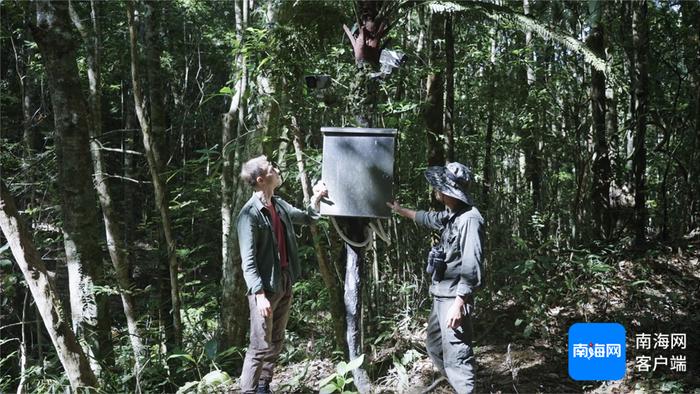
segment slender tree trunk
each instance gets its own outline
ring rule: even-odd
[[[167,250],[170,281],[170,286],[172,309],[171,313],[175,346],[180,348],[182,341],[181,304],[179,292],[178,274],[179,268],[176,252],[176,244],[172,234],[166,186],[160,175],[161,164],[158,160],[157,148],[155,138],[151,131],[151,122],[146,117],[146,107],[140,81],[140,75],[137,48],[137,35],[135,23],[133,1],[128,1],[127,5],[130,39],[132,86],[137,117],[142,131],[143,143],[154,188],[156,205],[160,215],[162,228]]]
[[[144,0],[142,17],[144,36],[145,77],[147,82],[146,89],[141,89],[144,100],[144,113],[148,114],[151,146],[150,145],[159,173],[166,169],[167,164],[170,160],[169,153],[165,148],[170,146],[166,129],[166,115],[163,73],[160,60],[162,53],[161,20],[163,8],[163,2],[151,0]],[[160,259],[160,278],[169,277],[169,281],[161,280],[160,292],[162,316],[167,316],[177,310],[177,319],[173,318],[173,322],[181,320],[180,313],[181,309],[180,305],[179,284],[176,284],[179,268],[179,263],[175,254],[175,245],[170,234],[172,230],[170,225],[165,225],[166,221],[162,219],[164,216],[169,217],[167,185],[163,181],[163,199],[161,205],[166,207],[165,215],[159,207],[163,230],[160,245],[165,245],[166,262]],[[178,328],[177,324],[173,323],[172,329],[166,328],[165,332],[166,341],[178,348],[182,342],[182,327]]]
[[[424,116],[427,132],[426,136],[427,158],[427,162],[429,166],[445,165],[445,160],[444,145],[442,139],[444,135],[443,123],[444,103],[443,97],[444,93],[444,80],[445,54],[439,46],[439,42],[445,38],[445,17],[443,13],[431,13],[430,24],[430,61],[431,71],[427,78],[426,83],[427,95]]]
[[[488,85],[487,102],[487,121],[484,145],[483,185],[482,190],[481,212],[487,220],[489,213],[489,209],[491,201],[490,194],[493,182],[493,159],[492,154],[495,110],[495,76],[496,38],[496,32],[493,27],[490,31],[491,39],[491,51],[490,62],[487,66],[485,71],[486,81]]]
[[[92,26],[85,26],[71,3],[71,16],[86,45],[89,85],[89,93],[88,100],[92,123],[90,130],[91,141],[90,145],[94,172],[94,182],[102,210],[107,248],[116,273],[117,284],[120,288],[120,294],[127,323],[127,329],[134,356],[135,366],[136,388],[140,391],[139,377],[145,355],[145,348],[141,339],[142,335],[137,324],[137,314],[133,297],[131,293],[135,288],[129,273],[129,267],[126,255],[126,247],[121,236],[122,232],[112,202],[112,197],[105,172],[99,139],[102,134],[101,98],[102,94],[101,69],[101,52],[102,44],[99,20],[99,4],[95,0],[91,0],[90,20]]]
[[[591,66],[591,84],[590,93],[595,152],[593,163],[592,196],[591,196],[594,227],[594,233],[607,238],[611,235],[609,208],[610,179],[611,173],[608,146],[606,132],[606,99],[605,95],[606,83],[604,73]],[[605,2],[600,0],[589,0],[589,7],[591,14],[591,31],[588,41],[589,48],[599,57],[605,58],[604,31],[601,20],[604,12]]]
[[[528,182],[531,194],[533,211],[542,212],[541,181],[541,168],[539,148],[539,134],[537,128],[539,125],[535,98],[529,93],[534,87],[536,79],[535,72],[529,61],[525,66],[525,76],[523,97],[525,101],[525,107],[528,116],[532,116],[522,126],[523,131],[522,146],[525,159],[525,177]],[[533,61],[536,59],[532,42],[532,31],[528,30],[525,34],[525,47],[532,51],[532,57]],[[523,0],[523,7],[525,16],[530,14],[530,7],[529,0]]]
[[[610,138],[609,151],[611,170],[611,182],[616,179],[623,179],[623,175],[622,171],[624,167],[624,163],[622,159],[624,158],[624,151],[621,151],[622,144],[619,137],[618,114],[617,106],[618,102],[617,95],[614,89],[606,89],[606,130],[607,134]]]
[[[17,386],[16,394],[21,394],[26,392],[24,385],[26,380],[27,362],[27,348],[28,342],[26,337],[26,333],[25,324],[27,315],[26,314],[28,301],[28,297],[29,293],[25,292],[23,301],[22,306],[22,311],[20,324],[21,336],[19,347],[19,358],[20,376],[20,380]]]
[[[623,37],[623,49],[625,50],[627,61],[626,67],[630,80],[629,99],[627,109],[627,116],[625,120],[625,124],[629,125],[625,137],[625,180],[625,184],[632,183],[633,173],[634,139],[635,120],[636,118],[636,98],[634,88],[637,84],[636,65],[636,53],[633,40],[627,29],[633,22],[633,15],[635,6],[634,2],[622,2],[623,21],[620,25],[620,36]]]
[[[279,94],[280,88],[283,89],[288,87],[279,83],[280,79],[275,77],[269,73],[258,73],[257,78],[258,95],[265,99],[264,106],[258,113],[257,119],[258,121],[257,128],[265,136],[263,139],[263,152],[270,157],[274,157],[274,148],[278,148],[278,155],[276,160],[282,173],[285,173],[286,168],[285,157],[288,147],[288,140],[286,134],[282,135],[283,132],[280,117],[281,112],[280,107],[284,100],[273,99]],[[268,2],[263,14],[263,22],[268,26],[276,26],[278,22],[278,15],[281,2]],[[273,141],[278,139],[282,139],[279,145],[273,144],[264,144],[266,140]],[[273,27],[270,32],[274,34],[275,28]]]
[[[636,77],[636,83],[634,87],[635,106],[634,129],[635,127],[633,167],[635,190],[635,197],[634,244],[642,247],[646,242],[646,223],[647,219],[646,204],[646,148],[645,143],[648,112],[648,37],[647,4],[645,0],[634,1],[632,30],[633,38],[633,50],[635,54],[635,64],[634,73]]]
[[[98,220],[95,195],[91,181],[88,132],[89,128],[89,117],[85,100],[81,88],[76,60],[75,35],[70,22],[67,2],[42,2],[37,4],[37,14],[36,25],[32,25],[32,32],[40,50],[50,86],[56,132],[56,147],[59,171],[59,182],[62,204],[64,244],[65,245],[71,295],[71,314],[75,332],[79,338],[85,338],[85,352],[91,354],[90,361],[94,370],[99,371],[98,361],[108,354],[111,347],[109,324],[104,322],[107,317],[105,295],[95,296],[93,285],[102,285],[102,256],[98,239]]]
[[[16,69],[21,100],[23,119],[22,125],[23,131],[23,141],[26,149],[30,156],[41,148],[41,135],[37,127],[37,119],[41,117],[38,112],[40,108],[36,108],[36,86],[35,77],[31,71],[29,66],[35,59],[35,49],[23,43],[29,39],[30,33],[29,29],[23,29],[20,34],[19,38],[16,42],[10,34],[10,38],[14,53]],[[25,6],[25,22],[28,26],[30,22],[30,14]]]
[[[349,354],[348,354],[350,361],[358,358],[362,353],[362,290],[361,275],[362,269],[364,248],[355,248],[348,244],[345,244],[346,252],[346,272],[344,286],[345,313],[347,325],[347,331],[346,338],[348,345]],[[353,371],[354,382],[357,388],[360,393],[371,393],[370,379],[364,369],[358,368]],[[351,232],[359,232],[361,236],[363,226],[356,217],[349,219]]]
[[[693,99],[691,117],[695,121],[692,130],[689,140],[691,151],[688,179],[689,185],[685,198],[687,201],[686,206],[687,213],[682,211],[682,215],[686,218],[680,227],[685,232],[690,232],[698,227],[700,218],[700,202],[697,197],[700,193],[700,4],[692,1],[681,2],[682,23],[691,30],[693,39],[685,41],[687,46],[685,50],[685,64],[690,78],[690,94]]]
[[[18,212],[13,199],[5,183],[0,180],[0,228],[10,245],[14,257],[26,281],[34,299],[40,314],[73,390],[77,392],[79,388],[98,387],[97,379],[69,324],[65,319],[61,304],[57,296],[54,284],[51,280],[38,252],[33,244],[30,232]]]
[[[160,64],[162,49],[161,27],[160,26],[163,2],[155,0],[144,0],[145,10],[144,20],[145,34],[145,45],[144,49],[146,66],[146,75],[148,83],[147,100],[147,107],[149,111],[150,129],[153,153],[161,171],[168,161],[164,148],[168,145],[166,141],[166,116],[164,86],[162,75],[163,71]]]
[[[329,291],[331,300],[330,307],[331,316],[344,316],[344,312],[343,295],[341,291],[336,277],[327,259],[327,252],[320,241],[320,235],[318,227],[315,223],[311,223],[310,228],[315,252],[322,278]],[[304,205],[309,205],[311,196],[311,184],[306,173],[303,157],[303,143],[304,139],[295,117],[292,117],[292,123],[291,127],[294,133],[293,146],[294,144],[297,165],[304,198]],[[345,349],[347,344],[345,340],[345,322],[343,319],[333,318],[336,348],[340,350]]]
[[[247,60],[244,53],[240,52],[236,55],[234,68],[236,79],[234,87],[235,91],[232,97],[228,112],[222,116],[222,150],[223,166],[221,178],[222,196],[221,210],[222,222],[222,292],[221,315],[221,344],[224,349],[234,345],[239,346],[244,343],[248,325],[247,320],[248,307],[245,301],[245,288],[237,245],[237,235],[233,221],[238,207],[236,202],[242,199],[243,186],[237,174],[240,169],[246,139],[244,135],[245,93],[248,88]],[[236,20],[236,35],[239,42],[243,42],[248,20],[247,0],[235,0],[234,5],[234,12]]]
[[[14,40],[14,34],[9,35],[14,55],[16,76],[19,88],[19,96],[21,100],[23,140],[25,148],[24,167],[29,168],[41,146],[40,135],[36,120],[39,116],[35,101],[36,91],[35,76],[30,67],[31,63],[35,61],[35,48],[24,43],[31,39],[29,27],[17,31],[18,39]],[[20,379],[17,385],[17,394],[26,392],[25,386],[29,356],[28,351],[33,345],[26,340],[26,334],[31,326],[25,324],[29,292],[21,287],[16,288],[14,305],[6,295],[9,289],[0,288],[0,305],[13,306],[0,311],[0,338],[12,338],[21,337],[21,341],[10,341],[0,345],[0,361],[7,355],[17,352],[19,359],[19,373]],[[35,189],[33,186],[25,198],[27,209],[35,208],[36,194]],[[31,14],[28,7],[23,7],[23,15],[25,26],[29,26]],[[18,310],[21,301],[21,319],[19,327],[13,327]],[[35,183],[37,180],[33,171],[27,174],[27,183]],[[12,375],[15,371],[11,369],[5,373]],[[32,225],[31,220],[28,225],[31,230]],[[2,179],[2,172],[0,168],[0,179]],[[34,308],[29,308],[31,313]]]
[[[455,93],[454,78],[454,71],[455,53],[453,29],[453,17],[452,13],[445,16],[445,53],[446,57],[445,72],[445,101],[444,124],[444,131],[446,138],[446,158],[449,163],[455,161],[454,130],[454,97]]]

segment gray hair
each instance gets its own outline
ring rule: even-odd
[[[260,155],[249,160],[242,165],[241,171],[240,175],[241,179],[254,188],[257,184],[257,177],[262,176],[266,169],[266,165],[268,160],[265,155]]]

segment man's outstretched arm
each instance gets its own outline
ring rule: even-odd
[[[388,202],[385,204],[393,210],[393,211],[402,216],[410,219],[415,221],[416,215],[416,211],[408,208],[403,207],[396,201],[392,201],[394,202]]]

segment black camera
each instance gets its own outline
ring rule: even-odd
[[[437,281],[441,281],[443,279],[446,268],[446,263],[445,261],[446,255],[440,246],[435,246],[431,248],[428,254],[426,272],[432,275],[433,280]]]

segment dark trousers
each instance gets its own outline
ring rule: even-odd
[[[289,316],[292,300],[292,286],[290,277],[288,272],[284,269],[282,277],[282,284],[280,289],[277,293],[266,292],[266,296],[270,302],[272,313],[269,317],[263,318],[257,308],[256,295],[249,295],[248,299],[250,311],[250,344],[247,350],[240,379],[240,388],[245,393],[255,392],[259,381],[271,382],[275,364],[282,349],[285,336],[285,331]]]
[[[434,364],[443,375],[447,377],[450,384],[458,394],[474,393],[475,377],[475,360],[471,343],[472,337],[472,328],[470,316],[470,306],[465,305],[465,314],[462,318],[460,326],[456,328],[448,328],[447,323],[447,317],[448,311],[454,301],[454,297],[433,297],[433,304],[428,324],[426,344],[428,353]]]

